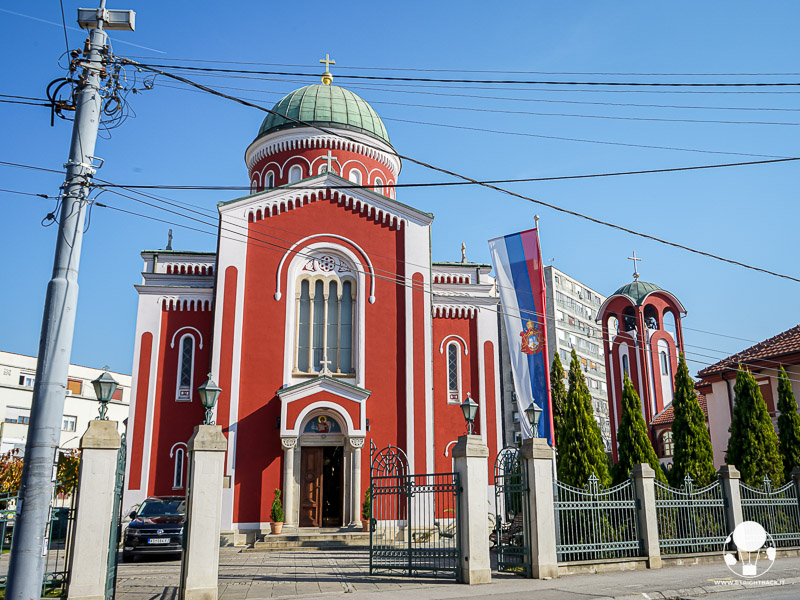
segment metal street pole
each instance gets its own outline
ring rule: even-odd
[[[105,73],[103,64],[107,38],[104,30],[105,0],[101,0],[96,25],[90,32],[76,99],[76,109],[62,198],[58,235],[52,277],[47,288],[28,435],[26,443],[14,536],[9,565],[6,599],[27,600],[40,598],[48,543],[47,534],[50,515],[56,454],[59,443],[78,296],[78,273],[90,179],[96,170],[92,167],[102,101],[100,89]]]

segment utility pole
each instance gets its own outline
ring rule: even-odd
[[[45,559],[48,549],[48,535],[54,479],[73,338],[78,292],[78,274],[86,209],[90,190],[90,180],[95,171],[93,165],[95,146],[101,114],[103,81],[106,77],[107,37],[104,29],[133,29],[133,11],[106,11],[105,0],[101,0],[99,10],[79,9],[79,24],[84,28],[91,28],[84,52],[76,99],[76,106],[66,178],[62,186],[60,217],[52,276],[47,289],[38,355],[38,361],[17,511],[14,536],[9,565],[6,599],[28,600],[41,598]]]

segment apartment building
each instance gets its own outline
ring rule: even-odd
[[[26,443],[37,364],[36,357],[0,351],[0,446],[0,454],[16,448],[23,452]],[[91,381],[103,373],[102,369],[70,365],[68,373],[67,391],[61,427],[60,447],[64,449],[78,449],[80,438],[87,428],[89,422],[98,416],[98,404]],[[118,429],[122,434],[124,429],[123,421],[128,417],[131,379],[130,375],[110,372],[119,385],[108,407],[108,419],[118,422]]]

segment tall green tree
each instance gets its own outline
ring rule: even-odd
[[[764,477],[768,476],[775,485],[781,485],[783,477],[783,463],[779,450],[779,442],[758,384],[752,374],[740,366],[734,390],[735,396],[732,421],[729,431],[729,441],[725,459],[727,463],[735,466],[740,471],[742,480],[750,486],[760,486]]]
[[[551,399],[553,411],[553,419],[555,432],[554,439],[557,448],[559,445],[559,435],[560,425],[567,396],[567,389],[564,383],[563,375],[564,371],[558,352],[557,351],[550,370],[551,390]]]
[[[567,484],[578,487],[585,485],[592,474],[596,476],[602,485],[608,486],[611,480],[606,456],[599,427],[593,416],[591,397],[577,355],[573,349],[568,379],[569,389],[563,406],[558,444],[557,464],[559,480]]]
[[[778,409],[781,414],[778,418],[779,440],[780,451],[783,461],[785,479],[789,479],[793,469],[800,467],[800,416],[797,411],[797,405],[790,381],[782,365],[778,375]]]
[[[713,452],[709,432],[705,422],[705,416],[701,407],[683,355],[681,354],[677,371],[674,379],[675,391],[672,405],[674,413],[672,432],[674,447],[673,465],[671,472],[672,485],[677,487],[682,484],[687,474],[692,478],[696,486],[706,486],[713,482],[717,476],[713,461]]]
[[[616,482],[621,482],[628,478],[630,473],[634,466],[640,463],[647,463],[654,469],[656,479],[666,484],[667,481],[649,437],[646,423],[642,414],[641,403],[639,396],[626,373],[624,378],[621,417],[616,438],[618,446],[618,461],[614,469],[614,478]]]

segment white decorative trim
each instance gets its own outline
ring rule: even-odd
[[[444,346],[446,341],[451,338],[455,338],[461,341],[463,345],[463,352],[465,356],[468,355],[468,350],[466,341],[461,337],[455,334],[449,334],[443,338],[440,344],[440,354],[444,354]]]
[[[203,338],[201,332],[197,329],[193,327],[189,326],[185,326],[178,329],[174,334],[171,341],[170,347],[173,348],[175,347],[175,339],[179,332],[183,331],[184,329],[188,329],[194,331],[197,335],[199,339],[199,349],[203,349]]]
[[[365,435],[366,425],[366,402],[372,392],[343,383],[329,377],[317,377],[304,384],[299,384],[289,389],[278,390],[278,395],[281,401],[281,436],[297,436],[304,417],[312,408],[332,408],[337,412],[342,412],[349,428],[348,435]],[[349,415],[340,405],[326,401],[315,402],[300,413],[290,428],[288,424],[288,404],[308,397],[323,391],[327,392],[349,401],[356,402],[359,406],[360,422],[356,428]]]
[[[397,154],[391,146],[373,137],[353,131],[330,127],[326,129],[350,139],[319,132],[311,128],[298,128],[279,131],[256,139],[247,149],[245,153],[245,160],[248,171],[252,171],[253,167],[262,159],[271,155],[290,150],[324,149],[348,151],[365,156],[386,166],[397,179],[402,167],[401,161]]]
[[[300,435],[303,426],[312,412],[325,409],[333,412],[337,415],[342,418],[346,426],[347,431],[342,433],[350,434],[361,433],[354,425],[352,419],[347,411],[340,405],[336,403],[328,401],[319,401],[313,403],[306,407],[300,412],[295,421],[293,429],[286,429],[286,432],[283,431],[283,419],[282,422],[282,428],[281,435]],[[282,413],[285,412],[285,403],[282,409]]]
[[[479,307],[474,306],[437,304],[433,306],[433,318],[473,318],[478,315]]]
[[[351,437],[348,439],[350,446],[354,449],[358,449],[363,448],[365,441],[365,437]]]
[[[364,260],[367,264],[371,281],[369,301],[371,304],[375,303],[375,280],[374,269],[371,261],[365,251],[357,244],[351,240],[343,236],[329,233],[321,233],[308,236],[300,240],[291,246],[289,250],[284,254],[279,263],[276,275],[276,291],[273,298],[278,302],[281,298],[281,275],[282,269],[287,257],[291,254],[298,254],[295,250],[298,246],[311,239],[323,237],[328,237],[344,241],[352,245],[361,255]]]
[[[185,448],[183,449],[188,449],[188,447],[187,443],[183,442],[178,442],[174,444],[173,445],[170,450],[169,457],[171,458],[173,457],[173,453],[177,447],[182,446]]]
[[[444,455],[446,457],[448,457],[449,448],[457,443],[458,440],[452,440],[445,446]]]
[[[295,435],[291,437],[281,437],[281,444],[283,448],[287,450],[295,448],[297,444],[298,439]]]

